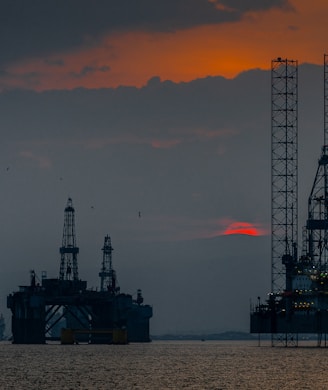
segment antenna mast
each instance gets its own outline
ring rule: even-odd
[[[71,280],[78,281],[78,271],[77,254],[79,253],[79,249],[76,245],[75,226],[75,216],[74,218],[75,211],[73,207],[72,200],[73,199],[69,198],[64,213],[64,224],[62,241],[62,245],[60,248],[61,259],[60,266],[60,271],[59,280]]]

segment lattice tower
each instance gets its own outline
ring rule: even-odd
[[[286,267],[295,260],[297,256],[298,224],[298,65],[297,61],[279,58],[272,61],[271,74],[272,95],[271,106],[272,118],[271,127],[272,165],[271,209],[272,213],[271,222],[272,233],[271,254],[271,288],[273,293],[279,293],[285,289]]]

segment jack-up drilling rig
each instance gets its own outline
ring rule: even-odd
[[[308,201],[308,217],[302,235],[302,254],[298,256],[298,238],[297,234],[298,220],[297,190],[298,186],[297,157],[297,62],[280,58],[272,61],[272,185],[272,218],[271,291],[265,304],[259,301],[251,310],[251,333],[270,333],[272,345],[297,346],[299,334],[317,334],[317,345],[321,347],[323,338],[325,348],[328,329],[328,144],[328,57],[324,54],[324,142],[311,192]]]
[[[150,341],[149,328],[149,321],[152,316],[152,306],[144,305],[140,289],[137,293],[137,297],[133,300],[132,295],[121,293],[116,282],[116,273],[112,266],[112,249],[110,237],[106,235],[103,249],[103,260],[100,274],[101,284],[100,291],[87,289],[87,282],[78,279],[78,267],[77,256],[79,249],[76,245],[74,210],[72,201],[69,197],[64,216],[64,225],[62,245],[60,251],[61,256],[59,278],[49,279],[44,276],[40,285],[37,281],[35,272],[31,270],[31,281],[29,286],[20,286],[20,290],[11,294],[7,297],[7,307],[12,311],[12,342],[18,344],[42,344],[49,340],[60,340],[64,343],[82,342],[97,343],[111,343],[146,342]]]

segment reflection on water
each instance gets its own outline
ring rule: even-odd
[[[289,389],[314,389],[319,390],[328,389],[325,362],[328,350],[323,348],[289,348],[264,346],[258,347],[257,342],[247,341],[207,341],[161,342],[157,341],[147,344],[111,345],[72,345],[64,346],[56,344],[40,345],[13,345],[9,343],[0,343],[0,389],[75,389],[123,389],[199,389],[203,390],[248,389],[276,390]]]

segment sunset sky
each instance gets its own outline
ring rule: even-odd
[[[34,269],[38,276],[45,269],[50,277],[58,276],[64,209],[68,197],[72,198],[76,213],[76,224],[80,277],[91,286],[98,286],[103,239],[109,233],[114,249],[113,261],[122,291],[132,293],[141,287],[146,301],[154,306],[152,332],[249,330],[249,299],[266,294],[270,287],[270,219],[271,153],[270,138],[271,60],[278,57],[299,60],[299,211],[300,225],[306,220],[306,207],[323,139],[323,56],[327,51],[328,23],[328,3],[324,0],[89,0],[1,0],[0,5],[0,183],[2,266],[0,274],[0,311],[7,316],[6,295],[29,281],[29,270]]]
[[[311,2],[304,0],[224,0],[137,0],[131,1],[99,0],[41,1],[5,0],[0,3],[1,21],[0,87],[4,88],[23,87],[37,90],[56,89],[70,89],[82,86],[88,88],[116,87],[120,85],[143,86],[154,76],[158,76],[163,80],[178,82],[219,75],[230,78],[246,70],[258,68],[268,70],[272,58],[277,56],[299,59],[300,63],[306,62],[320,64],[326,47],[328,3],[324,0],[315,0]]]

